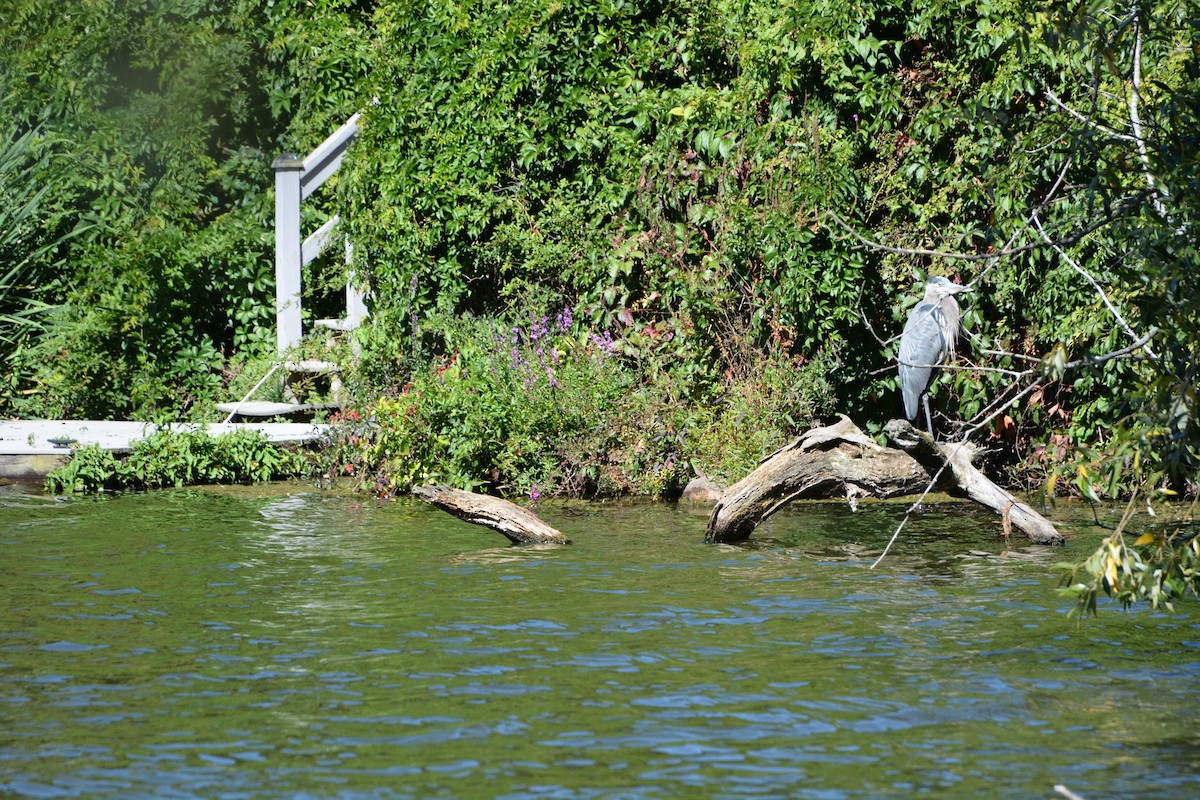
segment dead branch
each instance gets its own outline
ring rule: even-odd
[[[1036,544],[1063,544],[1063,538],[1051,523],[1026,504],[1015,499],[1013,495],[995,484],[971,464],[975,449],[965,442],[937,443],[926,433],[917,431],[911,424],[902,420],[894,420],[888,423],[889,438],[895,444],[913,457],[930,473],[938,473],[948,467],[954,478],[954,483],[976,502],[989,508],[1023,532]]]
[[[935,443],[928,434],[919,433],[905,421],[895,420],[888,424],[889,435],[900,449],[884,448],[861,432],[849,419],[843,416],[837,424],[809,430],[800,438],[764,459],[754,471],[728,489],[711,514],[706,535],[707,542],[733,542],[746,540],[756,527],[786,504],[794,499],[868,495],[883,498],[923,492],[921,498],[936,486],[952,492],[961,490],[966,496],[988,508],[1039,544],[1060,544],[1064,540],[1049,521],[986,478],[971,463],[973,448],[961,443]]]
[[[840,216],[834,212],[827,210],[821,213],[821,219],[831,219],[863,246],[873,250],[901,255],[920,256],[971,262],[989,262],[1046,248],[1046,243],[1039,242],[982,253],[973,254],[948,251],[939,251],[920,248],[905,248],[886,245],[871,240],[862,235]],[[1132,194],[1113,207],[1110,213],[1085,226],[1068,236],[1055,240],[1060,246],[1076,244],[1094,232],[1118,220],[1127,212],[1136,208],[1151,192],[1143,190]]]
[[[1132,329],[1124,317],[1111,301],[1107,294],[1092,275],[1072,258],[1047,236],[1039,220],[1035,215],[1032,220],[1039,233],[1048,245],[1070,266],[1078,273],[1084,277],[1099,296],[1105,306],[1131,340],[1138,341],[1139,337]],[[1147,346],[1146,351],[1153,360],[1158,360],[1156,355]]]
[[[1094,120],[1066,104],[1050,89],[1045,89],[1042,94],[1061,110],[1083,124],[1115,140],[1130,142],[1135,142],[1135,137],[1115,131]]]

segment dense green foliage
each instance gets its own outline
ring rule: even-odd
[[[11,397],[20,387],[19,374],[14,363],[44,329],[43,320],[50,307],[42,299],[43,294],[34,279],[63,265],[57,252],[71,234],[57,231],[57,222],[44,216],[42,204],[52,185],[42,185],[38,177],[46,172],[47,150],[36,146],[34,130],[18,133],[13,133],[0,142],[0,361],[3,365],[4,381],[0,386],[0,396]]]
[[[873,337],[896,332],[914,277],[929,270],[979,282],[981,300],[967,312],[979,367],[945,375],[937,391],[952,416],[985,426],[1005,392],[1026,396],[986,428],[1018,478],[1034,482],[1068,475],[1084,495],[1119,494],[1136,483],[1179,491],[1195,474],[1196,253],[1194,249],[1196,33],[1182,1],[1135,5],[1100,2],[1065,13],[1038,2],[876,3],[865,9],[847,2],[568,3],[524,0],[441,5],[382,3],[373,18],[374,47],[365,130],[342,189],[342,207],[376,296],[376,334],[367,341],[373,374],[383,385],[453,347],[428,340],[420,321],[432,314],[523,314],[566,301],[591,331],[610,331],[623,353],[658,363],[679,360],[672,377],[684,402],[704,403],[721,385],[735,355],[750,351],[829,359],[838,407],[873,425],[895,412],[892,352]],[[1149,350],[1100,361],[1153,326],[1160,329]],[[1146,74],[1130,111],[1134,60]],[[915,250],[959,252],[974,259],[948,260]],[[863,246],[868,239],[908,252]]]
[[[64,466],[49,473],[44,484],[46,491],[53,494],[76,494],[133,489],[150,489],[200,484],[222,484],[262,482],[296,477],[307,474],[309,461],[302,453],[276,445],[257,432],[239,430],[213,437],[202,431],[174,431],[163,429],[142,440],[136,441],[128,454],[118,455],[94,445],[81,447]]]

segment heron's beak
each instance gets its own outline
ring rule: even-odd
[[[963,285],[956,285],[952,284],[952,290],[955,294],[972,292],[974,291],[971,286]]]

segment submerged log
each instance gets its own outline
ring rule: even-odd
[[[467,522],[488,527],[502,534],[515,544],[546,543],[565,544],[569,542],[566,536],[544,522],[529,510],[501,498],[454,489],[443,485],[421,485],[413,488],[412,493],[419,498]]]
[[[913,457],[902,451],[882,447],[864,434],[847,417],[842,416],[840,421],[830,426],[811,429],[798,439],[764,459],[754,471],[726,490],[710,516],[706,537],[707,542],[732,542],[746,540],[758,525],[793,499],[845,496],[853,502],[857,496],[891,497],[921,492],[928,483],[929,475]]]
[[[927,433],[919,431],[906,421],[893,419],[888,425],[889,438],[899,447],[914,457],[931,475],[948,468],[956,486],[962,489],[970,499],[991,509],[1003,519],[1006,531],[1010,524],[1025,533],[1035,544],[1062,544],[1064,540],[1052,523],[1026,504],[1018,500],[1010,493],[996,485],[972,465],[975,449],[967,443],[938,443]]]

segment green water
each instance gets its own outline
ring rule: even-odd
[[[792,507],[776,517],[745,547],[703,545],[705,512],[675,506],[613,505],[543,509],[544,516],[574,540],[567,547],[523,548],[427,507],[403,502],[383,504],[294,486],[257,490],[197,490],[64,503],[12,493],[0,496],[0,797],[336,798],[1049,797],[1060,782],[1088,799],[1200,797],[1200,632],[1194,605],[1176,616],[1112,610],[1078,628],[1054,592],[1053,563],[1086,552],[1103,533],[1079,521],[1067,549],[1006,548],[992,519],[965,506],[933,507],[906,527],[893,553],[874,571],[867,568],[891,535],[903,509],[875,504],[855,514],[838,505]]]

